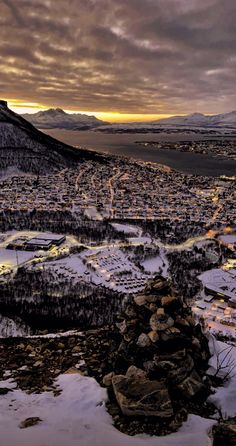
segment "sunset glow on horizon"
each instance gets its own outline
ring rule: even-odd
[[[95,116],[99,119],[104,121],[117,123],[122,122],[140,122],[151,121],[169,117],[174,115],[172,114],[153,114],[125,113],[111,112],[95,111],[73,110],[63,110],[67,113],[78,113],[85,114],[91,116]],[[46,106],[36,103],[27,102],[9,99],[6,98],[9,108],[17,113],[21,114],[30,113],[30,114],[39,112],[40,111],[44,111],[50,108],[60,108],[62,107]]]

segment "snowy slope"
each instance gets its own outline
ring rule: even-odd
[[[69,114],[61,109],[57,108],[58,109],[51,109],[44,111],[40,111],[34,114],[26,114],[22,115],[26,120],[32,123],[35,127],[43,129],[56,128],[74,130],[94,128],[95,127],[106,124],[106,123],[98,119],[94,116],[89,116],[85,114]]]
[[[0,173],[15,169],[24,172],[32,172],[38,174],[42,174],[74,165],[74,163],[88,158],[93,159],[97,158],[96,154],[85,150],[77,149],[60,142],[36,129],[32,124],[28,122],[22,117],[9,109],[4,101],[0,101]]]
[[[105,406],[107,395],[106,390],[101,388],[94,379],[80,376],[79,374],[66,374],[60,376],[57,381],[58,386],[63,390],[59,396],[55,397],[49,392],[28,395],[20,390],[15,389],[0,399],[0,422],[1,442],[2,446],[78,446],[189,446],[209,446],[210,442],[207,432],[215,422],[191,414],[178,432],[164,437],[149,437],[145,435],[141,436],[130,437],[121,433],[113,427],[111,418],[106,411]],[[39,417],[42,421],[37,425],[24,429],[19,429],[19,424],[29,417]],[[14,387],[11,382],[1,381],[0,387]]]

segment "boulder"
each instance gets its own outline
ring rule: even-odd
[[[179,305],[179,298],[175,296],[174,296],[166,295],[168,296],[163,296],[161,300],[161,303],[163,307],[168,307],[173,305],[174,304]]]
[[[159,300],[160,300],[158,295],[147,295],[145,298],[146,302],[149,303],[155,303]]]
[[[147,375],[145,371],[141,369],[136,367],[137,366],[130,366],[127,371],[125,376],[129,378],[142,379],[146,379],[147,377]]]
[[[114,372],[112,372],[108,373],[108,374],[104,376],[102,381],[104,386],[108,387],[112,386],[112,379],[115,374]]]
[[[146,296],[144,295],[139,295],[135,297],[134,298],[134,302],[137,304],[135,305],[142,306],[146,304]]]
[[[197,372],[193,369],[192,373],[179,384],[178,384],[177,388],[184,398],[189,399],[190,399],[198,394],[203,391],[204,391],[205,387],[200,377]]]
[[[153,313],[155,313],[156,312],[158,308],[156,304],[154,303],[150,303],[149,306],[150,311]]]
[[[151,341],[148,335],[144,333],[141,333],[139,337],[138,338],[137,342],[137,346],[143,348],[149,347],[151,345]]]
[[[150,319],[150,325],[152,330],[157,331],[163,331],[174,325],[174,321],[171,317],[166,314],[158,314],[156,313],[152,315]]]
[[[162,382],[156,381],[151,381],[145,378],[129,377],[122,375],[115,375],[112,379],[113,388],[117,402],[122,412],[125,416],[140,417],[148,417],[169,418],[173,416],[173,410],[172,405],[167,388]]]
[[[168,378],[174,385],[177,384],[182,383],[191,373],[194,367],[194,363],[192,357],[188,354],[184,359],[178,366],[176,369],[172,370],[168,373]]]
[[[222,421],[213,427],[213,446],[236,446],[236,418],[232,419],[228,420]]]
[[[19,424],[19,428],[22,429],[30,427],[35,425],[42,421],[39,417],[30,417],[28,418],[27,418]]]
[[[152,343],[156,343],[159,339],[159,336],[157,332],[153,330],[148,333],[148,337],[149,337]]]

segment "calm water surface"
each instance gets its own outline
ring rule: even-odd
[[[75,131],[67,130],[53,129],[51,130],[44,130],[44,132],[66,143],[74,146],[78,146],[103,153],[108,153],[114,155],[120,155],[144,161],[149,161],[164,164],[184,173],[209,176],[230,175],[228,176],[236,175],[236,161],[224,160],[218,159],[211,156],[191,153],[180,152],[173,150],[145,147],[135,143],[138,141],[174,141],[193,140],[218,139],[214,136],[207,137],[199,135],[153,134],[140,134],[136,133],[130,134],[111,134],[89,131]]]

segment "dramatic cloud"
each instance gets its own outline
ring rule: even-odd
[[[236,0],[150,0],[0,0],[0,86],[2,97],[22,100],[77,110],[116,111],[127,113],[186,113],[194,111],[213,113],[235,109],[236,37]]]

